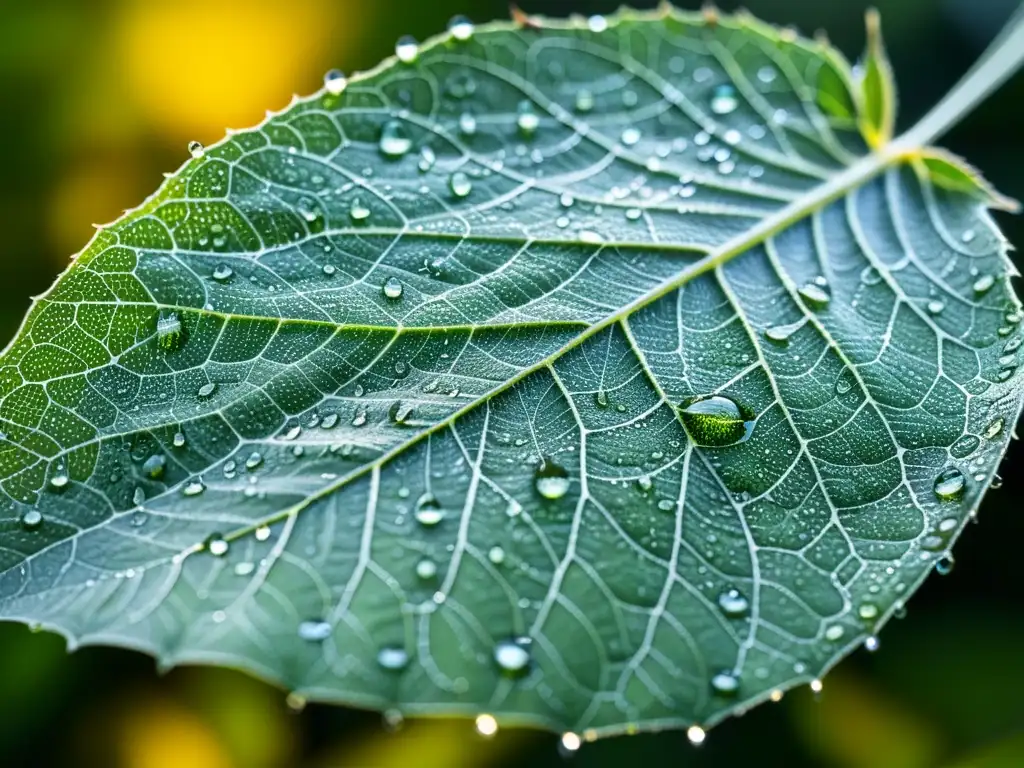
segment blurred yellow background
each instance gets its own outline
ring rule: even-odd
[[[442,30],[451,14],[464,13],[480,22],[509,13],[505,0],[13,0],[0,4],[0,148],[0,278],[6,287],[0,313],[6,339],[13,333],[33,294],[42,291],[91,236],[93,223],[107,223],[138,203],[187,157],[187,142],[215,143],[228,127],[243,128],[288,105],[293,94],[314,92],[327,68],[368,69],[389,53],[400,33],[424,38]],[[957,550],[958,568],[948,579],[934,578],[910,605],[910,617],[885,630],[880,652],[857,654],[826,680],[822,697],[799,691],[714,730],[701,750],[692,750],[681,733],[640,736],[585,746],[573,759],[580,766],[658,765],[715,766],[774,765],[856,768],[995,768],[1024,766],[1024,618],[1016,558],[1024,536],[1019,471],[981,510],[982,525],[967,533]],[[123,768],[268,768],[280,766],[559,766],[563,761],[554,735],[517,732],[484,739],[469,722],[443,720],[385,725],[380,715],[314,705],[294,713],[280,691],[234,671],[184,668],[158,677],[149,658],[113,649],[85,649],[68,657],[59,638],[0,625],[0,761],[5,767],[43,764]],[[901,89],[904,125],[942,94],[978,55],[1014,6],[1014,0],[886,0],[880,3]],[[1019,107],[1024,90],[1019,80],[956,130],[949,145],[983,169],[1006,194],[1024,199],[1024,118]],[[798,23],[807,33],[822,25],[851,57],[860,52],[864,0],[751,0],[744,4],[768,21]],[[617,3],[595,0],[521,2],[530,13],[609,12]],[[1024,244],[1021,223],[1001,218],[1011,239]]]

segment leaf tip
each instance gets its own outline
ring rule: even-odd
[[[881,17],[877,9],[869,8],[865,14],[866,38],[866,50],[863,60],[863,76],[861,82],[862,108],[861,127],[862,133],[869,146],[874,149],[882,147],[892,139],[895,125],[896,92],[893,72],[885,51],[881,28]]]
[[[512,21],[520,27],[526,29],[538,29],[542,26],[539,20],[535,17],[528,14],[524,11],[515,3],[510,3],[509,9]]]
[[[1018,213],[1022,210],[1020,202],[1001,193],[975,168],[965,161],[948,151],[937,148],[927,148],[911,153],[908,157],[920,175],[924,176],[932,183],[941,188],[970,195],[980,200],[990,208],[1011,213]]]

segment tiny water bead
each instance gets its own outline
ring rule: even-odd
[[[738,106],[738,102],[735,90],[731,85],[725,84],[717,87],[714,91],[711,99],[710,106],[712,112],[718,115],[725,115],[734,111]]]
[[[219,282],[226,282],[234,275],[232,268],[225,264],[219,264],[214,270],[212,274],[213,279]]]
[[[564,468],[550,460],[546,459],[536,468],[534,481],[537,492],[544,498],[550,500],[556,500],[565,496],[570,487],[569,474]]]
[[[577,112],[584,113],[590,112],[594,108],[595,102],[594,96],[592,92],[586,89],[582,89],[577,92],[575,103],[575,108]]]
[[[711,686],[715,693],[721,696],[733,696],[739,691],[739,681],[736,675],[730,672],[720,672],[712,677],[711,682]]]
[[[163,474],[166,466],[166,458],[162,455],[156,454],[149,457],[143,464],[142,469],[144,474],[151,478],[156,479],[160,478]]]
[[[43,524],[43,515],[37,510],[31,509],[24,512],[20,518],[20,524],[23,529],[30,531],[38,529]]]
[[[472,113],[467,112],[460,114],[459,123],[459,129],[462,134],[467,137],[475,135],[477,130],[477,122],[475,117]]]
[[[52,490],[59,491],[63,490],[68,486],[70,479],[66,472],[60,469],[50,480],[50,486]]]
[[[205,541],[205,547],[210,554],[219,557],[226,555],[229,549],[229,542],[219,534],[213,534]]]
[[[880,639],[876,636],[872,635],[867,637],[864,642],[864,648],[869,652],[876,652],[880,647]]]
[[[486,738],[489,738],[495,735],[499,729],[497,721],[492,714],[482,713],[475,718],[474,725],[477,733]]]
[[[209,382],[201,386],[197,392],[197,396],[201,399],[206,399],[213,395],[217,388],[217,384],[213,382]]]
[[[256,528],[254,535],[257,541],[265,541],[269,539],[271,535],[271,530],[269,526],[263,525]]]
[[[767,340],[777,345],[782,346],[788,345],[791,337],[805,325],[806,319],[789,324],[770,327],[764,330],[764,335]]]
[[[962,472],[954,467],[950,467],[942,471],[935,479],[933,486],[933,490],[937,498],[944,501],[954,501],[958,500],[962,497],[966,487],[966,479]]]
[[[436,577],[438,570],[436,563],[432,560],[428,558],[424,558],[419,561],[416,566],[416,573],[417,577],[423,580],[429,580]]]
[[[377,658],[378,665],[383,669],[390,671],[399,671],[405,668],[409,662],[409,656],[407,652],[404,648],[397,646],[385,646],[378,651]]]
[[[396,300],[401,298],[403,294],[403,285],[397,277],[392,276],[386,279],[382,287],[382,291],[385,297],[389,299]]]
[[[449,186],[452,193],[456,198],[465,198],[472,192],[472,183],[466,173],[459,171],[452,174],[449,181]]]
[[[514,639],[504,640],[496,644],[493,653],[493,657],[500,670],[507,675],[515,677],[524,675],[528,670],[531,660],[531,656],[528,648],[529,644],[529,638],[516,638]]]
[[[993,439],[999,436],[1003,430],[1005,422],[1002,417],[998,417],[988,424],[984,432],[985,439]]]
[[[749,608],[749,602],[745,596],[736,589],[731,589],[719,595],[718,603],[723,612],[728,616],[733,618],[745,616]]]
[[[192,480],[183,487],[182,492],[184,496],[191,497],[201,495],[205,490],[205,486],[200,480]]]
[[[582,745],[582,741],[579,735],[570,731],[562,734],[560,741],[560,747],[564,752],[573,753],[579,750]]]
[[[839,640],[845,635],[845,630],[843,626],[838,624],[835,624],[828,627],[824,632],[825,639],[834,642]]]
[[[200,159],[204,157],[205,151],[203,144],[197,141],[193,141],[188,144],[188,153],[195,159]]]
[[[869,621],[875,619],[878,615],[879,611],[877,606],[872,603],[863,603],[858,609],[858,614],[862,620]]]
[[[942,313],[945,308],[945,304],[941,301],[936,299],[928,302],[927,307],[928,312],[932,315],[938,315]]]
[[[347,78],[343,71],[339,69],[331,69],[324,74],[324,87],[330,94],[336,96],[341,94],[347,86]]]
[[[706,737],[706,733],[704,729],[697,725],[692,725],[686,730],[687,738],[693,746],[699,746],[704,743]]]
[[[948,575],[953,571],[955,564],[955,560],[951,554],[946,554],[937,561],[935,567],[936,573],[943,576]]]
[[[523,101],[519,102],[518,109],[517,126],[521,134],[526,137],[530,137],[535,133],[539,126],[540,120],[534,109],[533,104],[529,101]]]
[[[404,35],[396,42],[395,53],[399,61],[407,64],[415,62],[418,56],[418,42],[412,36]]]
[[[397,159],[408,153],[412,146],[412,141],[402,123],[396,120],[390,120],[382,126],[379,147],[381,154],[388,158]]]
[[[465,16],[461,15],[457,15],[449,21],[448,29],[453,38],[461,42],[465,42],[472,37],[474,30],[473,23]]]
[[[804,285],[798,292],[801,298],[813,309],[822,309],[828,306],[831,297],[827,289],[827,282],[820,278]]]
[[[501,565],[505,559],[505,552],[503,548],[499,546],[493,546],[488,553],[488,558],[491,563],[495,565]]]
[[[721,447],[736,444],[748,438],[753,428],[753,415],[749,410],[730,398],[719,395],[707,395],[689,398],[680,405],[679,413],[685,427],[693,440],[699,445],[714,447]]]
[[[349,209],[349,216],[353,222],[361,222],[365,221],[370,217],[371,213],[370,209],[365,206],[360,198],[355,198],[352,202]]]
[[[186,436],[181,432],[176,432],[173,436],[172,441],[172,445],[176,448],[183,448],[186,444]]]
[[[637,129],[633,127],[629,127],[624,130],[621,135],[620,140],[623,145],[629,147],[636,145],[641,140],[641,132]]]
[[[331,636],[332,632],[332,627],[328,622],[319,619],[315,620],[307,620],[300,623],[298,627],[298,635],[300,639],[311,642],[322,642]]]
[[[976,294],[981,295],[989,291],[995,285],[995,278],[991,275],[983,275],[976,280],[973,284],[973,289]]]
[[[418,499],[414,516],[417,522],[426,527],[432,527],[438,525],[445,517],[445,512],[440,503],[431,493],[425,493]]]

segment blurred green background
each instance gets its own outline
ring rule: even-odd
[[[91,235],[93,222],[106,223],[137,204],[185,159],[187,141],[216,142],[228,126],[243,128],[287,104],[293,92],[313,92],[326,69],[366,70],[392,51],[396,37],[408,33],[422,39],[443,29],[449,17],[460,12],[480,22],[509,14],[501,0],[5,0],[0,15],[0,335],[11,338],[33,295],[44,291]],[[1020,563],[1024,532],[1024,453],[1016,443],[1004,465],[1005,486],[991,495],[955,550],[957,566],[948,577],[935,576],[910,603],[908,617],[885,628],[878,653],[858,652],[827,678],[821,697],[802,690],[714,729],[701,749],[691,748],[682,732],[628,737],[587,745],[571,759],[578,766],[656,765],[705,766],[783,765],[864,768],[987,768],[1024,766],[1024,599]],[[555,735],[510,730],[485,741],[466,721],[428,721],[385,726],[379,714],[316,706],[292,713],[281,692],[231,670],[185,668],[159,676],[150,658],[124,651],[89,647],[67,656],[61,638],[0,624],[0,766],[56,765],[122,768],[328,766],[562,766]],[[900,126],[907,127],[936,101],[975,60],[1015,8],[1018,0],[876,0],[900,89]],[[944,144],[977,165],[1004,194],[1024,198],[1024,76],[1020,76],[956,128]],[[745,7],[766,20],[795,25],[806,34],[820,28],[852,59],[862,50],[864,0],[746,0]],[[617,3],[594,0],[522,0],[524,11],[553,15],[611,12]],[[1024,244],[1024,218],[999,216],[1009,240]]]

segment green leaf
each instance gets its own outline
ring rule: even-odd
[[[848,67],[834,50],[742,17],[701,16],[665,10],[594,19],[463,26],[347,82],[332,76],[325,90],[195,156],[140,208],[102,231],[31,311],[1,361],[0,615],[61,631],[72,645],[108,643],[149,651],[164,665],[203,662],[243,668],[307,698],[416,713],[477,715],[594,735],[675,726],[704,726],[817,677],[876,632],[946,554],[989,486],[1021,405],[1020,307],[1009,286],[1006,246],[977,196],[915,172],[913,145],[898,141],[869,151],[849,113]],[[816,90],[824,71],[829,99]]]

